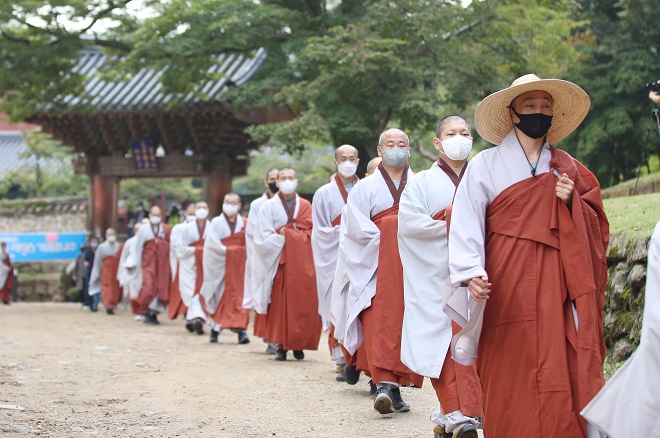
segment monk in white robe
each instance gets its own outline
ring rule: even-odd
[[[170,238],[170,260],[172,284],[170,291],[170,299],[168,311],[168,315],[169,319],[174,320],[180,315],[185,317],[188,309],[182,300],[179,288],[179,263],[177,255],[177,250],[179,246],[179,236],[183,226],[188,223],[196,221],[195,210],[195,204],[191,202],[186,209],[186,214],[185,221],[177,224],[172,227]]]
[[[639,347],[586,407],[581,413],[589,423],[589,437],[596,437],[600,433],[612,438],[645,437],[653,437],[660,436],[660,396],[657,385],[660,380],[660,222],[658,222],[649,243],[646,285],[644,299],[644,309],[640,343]]]
[[[372,175],[377,168],[380,163],[381,163],[382,159],[381,157],[375,157],[368,162],[366,171],[365,176],[366,177]]]
[[[449,346],[452,335],[452,321],[443,311],[442,292],[449,281],[448,249],[447,244],[450,213],[455,191],[467,167],[467,159],[472,147],[472,138],[468,123],[461,116],[448,116],[437,124],[434,146],[442,154],[430,169],[417,173],[407,184],[402,194],[399,209],[398,243],[403,268],[405,305],[401,345],[401,361],[416,373],[430,378],[441,407],[431,418],[436,424],[433,432],[440,437],[447,432],[458,438],[477,437],[476,427],[483,416],[481,387],[475,366],[465,367],[452,360]]]
[[[312,227],[312,211],[311,204],[296,194],[297,180],[295,171],[289,168],[279,169],[277,182],[279,189],[278,194],[261,206],[254,239],[251,284],[255,309],[260,314],[268,314],[268,340],[278,344],[276,360],[283,361],[287,359],[287,350],[293,350],[295,359],[300,360],[304,358],[304,350],[317,350],[322,327],[321,320],[318,314],[318,299],[310,238]]]
[[[243,288],[246,253],[245,242],[245,230],[246,220],[238,214],[241,207],[240,197],[234,193],[227,193],[224,198],[222,214],[212,220],[208,234],[204,244],[203,259],[204,282],[200,293],[204,300],[211,332],[210,343],[217,343],[220,332],[223,328],[229,329],[238,335],[238,344],[246,344],[250,342],[246,331],[249,321],[249,310],[243,307]]]
[[[383,160],[375,172],[355,186],[349,195],[344,218],[346,233],[340,243],[346,268],[345,275],[336,278],[334,288],[342,292],[333,296],[332,311],[335,316],[335,336],[352,356],[363,343],[368,364],[368,371],[377,388],[374,398],[374,409],[383,414],[409,411],[410,407],[401,397],[399,386],[421,386],[424,378],[415,374],[400,361],[400,347],[404,305],[403,276],[397,241],[397,216],[400,196],[413,173],[407,164],[409,156],[409,139],[403,131],[391,128],[382,134],[379,141],[378,152]],[[357,369],[361,367],[358,356]]]
[[[92,302],[92,311],[98,307],[99,299],[103,295],[103,303],[106,310],[107,314],[112,315],[122,296],[122,292],[116,280],[120,252],[122,247],[117,241],[116,233],[114,229],[108,228],[105,234],[106,240],[97,247],[91,273],[88,292]],[[104,275],[106,282],[102,281]],[[108,281],[108,279],[115,281]]]
[[[609,233],[597,178],[569,154],[550,146],[572,132],[586,116],[589,106],[588,95],[574,83],[554,79],[542,80],[533,74],[516,79],[511,87],[488,96],[477,108],[474,121],[481,137],[499,146],[483,151],[472,159],[456,193],[449,237],[449,262],[451,281],[456,290],[447,300],[445,311],[465,328],[452,341],[454,359],[467,365],[476,359],[484,394],[484,436],[523,436],[533,438],[561,436],[584,437],[587,433],[586,423],[579,413],[604,384],[602,366],[605,353],[603,330],[603,305],[607,274],[606,251]]]
[[[199,294],[203,280],[203,270],[202,259],[203,249],[208,227],[207,219],[209,211],[207,202],[196,202],[195,207],[196,220],[182,225],[177,237],[175,252],[178,260],[178,287],[182,303],[187,308],[186,315],[186,328],[190,333],[194,332],[200,335],[204,334],[203,326],[207,319],[206,312],[200,299]]]
[[[347,361],[339,344],[334,337],[334,327],[332,323],[330,314],[332,293],[332,286],[336,270],[341,214],[343,208],[346,204],[349,192],[358,181],[356,172],[359,161],[357,149],[349,145],[343,145],[336,149],[334,163],[338,172],[331,178],[331,182],[318,189],[313,198],[312,209],[314,226],[311,235],[319,304],[319,314],[322,318],[323,330],[329,333],[328,339],[331,357],[337,366],[337,381],[345,381],[344,370]]]
[[[244,292],[243,307],[250,310],[254,310],[254,303],[252,297],[252,289],[250,285],[252,268],[252,253],[254,234],[259,215],[259,211],[262,204],[273,197],[278,191],[277,182],[276,184],[278,168],[271,168],[267,172],[264,182],[266,189],[265,193],[259,198],[251,202],[250,206],[245,230],[246,248],[246,261],[244,281]],[[255,312],[254,321],[253,332],[255,336],[260,337],[268,344],[266,351],[267,354],[276,354],[276,344],[267,341],[268,319],[268,314],[263,315]]]
[[[137,240],[135,247],[134,262],[140,264],[142,279],[140,295],[140,305],[144,318],[144,323],[156,325],[160,323],[157,318],[158,313],[164,312],[169,301],[171,282],[171,270],[169,257],[170,247],[169,243],[170,229],[167,225],[161,222],[161,210],[157,205],[150,209],[149,218],[150,224],[141,226],[136,236]],[[128,281],[132,280],[137,271],[128,274]]]
[[[128,298],[131,308],[132,314],[136,315],[135,320],[142,320],[142,313],[140,307],[140,293],[142,282],[142,277],[141,266],[136,261],[136,246],[138,241],[137,236],[138,231],[141,226],[150,224],[147,217],[134,225],[134,235],[125,241],[121,254],[116,278],[123,292],[123,298]]]

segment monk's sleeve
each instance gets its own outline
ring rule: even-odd
[[[221,241],[221,224],[215,219],[211,223],[207,236],[204,242],[203,257],[203,266],[204,278],[200,293],[208,303],[224,282],[226,257],[227,247]]]
[[[481,154],[472,160],[458,187],[453,206],[451,232],[449,236],[449,263],[451,284],[458,285],[476,277],[487,276],[485,269],[485,226],[486,212],[489,201],[486,194],[490,191],[487,186],[489,175]]]
[[[105,257],[105,245],[99,245],[98,249],[95,256],[90,276],[89,287],[89,293],[92,295],[100,292],[101,288],[100,280],[101,272],[101,268],[103,261]]]
[[[398,217],[399,225],[398,230],[399,242],[403,239],[407,241],[425,242],[431,239],[436,239],[446,237],[446,222],[442,221],[434,220],[428,204],[425,189],[420,182],[420,178],[414,178],[406,186],[403,192],[400,200]],[[425,254],[424,257],[430,256]]]

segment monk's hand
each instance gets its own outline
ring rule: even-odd
[[[284,236],[285,234],[286,228],[284,227],[282,227],[279,233],[280,235]]]
[[[561,200],[568,206],[571,207],[572,198],[574,187],[574,182],[564,173],[558,181],[556,187],[556,196]]]
[[[476,277],[471,279],[468,283],[468,289],[472,298],[477,301],[479,301],[482,299],[488,299],[492,284],[488,282],[488,277]]]

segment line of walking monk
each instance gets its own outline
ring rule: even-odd
[[[486,97],[476,110],[475,123],[480,136],[497,146],[483,151],[467,163],[473,140],[469,124],[460,116],[447,116],[437,123],[434,145],[440,155],[430,168],[414,174],[408,165],[410,142],[403,130],[389,129],[381,134],[376,148],[379,158],[369,163],[369,175],[360,180],[356,174],[359,158],[353,145],[336,148],[334,163],[338,171],[314,196],[312,204],[298,196],[296,170],[289,168],[271,169],[264,180],[265,194],[250,204],[248,219],[241,216],[241,198],[232,192],[225,196],[221,215],[209,221],[207,203],[199,202],[189,209],[187,222],[171,228],[161,222],[162,212],[155,206],[122,249],[109,229],[97,251],[89,291],[100,290],[105,307],[113,310],[126,293],[134,310],[148,324],[158,324],[158,315],[166,311],[171,319],[184,316],[188,331],[203,335],[205,324],[210,327],[210,342],[217,342],[221,329],[236,332],[240,344],[251,342],[246,332],[250,310],[255,310],[254,335],[267,340],[276,360],[303,359],[305,350],[318,350],[321,331],[329,332],[329,353],[337,368],[337,380],[355,384],[362,372],[371,379],[374,409],[384,415],[411,410],[402,397],[401,387],[420,387],[428,376],[440,402],[432,416],[434,437],[475,437],[481,425],[487,437],[587,437],[587,425],[579,413],[604,384],[602,368],[605,350],[602,325],[604,293],[607,271],[605,256],[609,233],[597,179],[582,164],[553,145],[576,129],[589,111],[589,98],[581,88],[569,82],[526,75],[505,89]]]

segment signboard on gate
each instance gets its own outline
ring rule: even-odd
[[[141,170],[154,171],[158,168],[157,164],[156,153],[153,142],[149,140],[132,141],[132,153],[134,164],[136,170]]]
[[[87,238],[87,233],[30,233],[0,234],[0,242],[6,242],[8,251],[12,262],[32,262],[65,261],[74,260],[80,252],[80,248]]]

